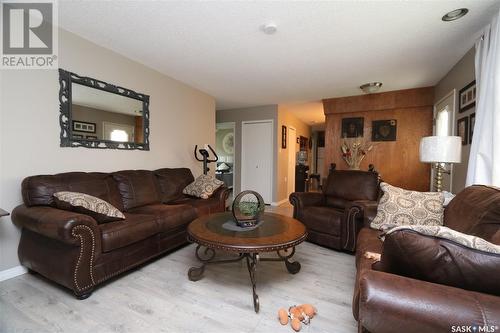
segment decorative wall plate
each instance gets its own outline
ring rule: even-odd
[[[231,132],[225,135],[222,141],[223,150],[228,154],[234,154],[234,134],[235,133]]]

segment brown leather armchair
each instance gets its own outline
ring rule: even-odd
[[[308,241],[337,250],[355,251],[357,235],[363,224],[365,211],[370,214],[376,209],[379,195],[379,182],[378,173],[369,171],[345,170],[333,170],[329,175],[322,193],[316,192],[301,193],[297,192],[291,194],[289,199],[294,208],[294,217],[304,223],[308,229]]]

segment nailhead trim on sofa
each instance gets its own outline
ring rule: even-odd
[[[79,225],[72,228],[72,233],[73,237],[79,238],[80,242],[80,251],[78,259],[75,267],[74,274],[74,282],[77,290],[82,291],[88,289],[92,287],[96,284],[94,280],[93,273],[93,263],[95,248],[95,238],[93,233],[90,227],[83,225]],[[92,284],[82,287],[79,286],[77,277],[79,266],[80,268],[81,261],[84,254],[84,245],[85,243],[82,235],[76,232],[81,229],[89,232],[92,240],[92,247],[91,252],[89,272]]]

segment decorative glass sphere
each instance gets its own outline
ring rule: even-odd
[[[236,196],[233,202],[232,209],[232,213],[235,221],[238,226],[243,227],[252,227],[258,224],[262,219],[265,208],[265,204],[263,199],[261,195],[254,191],[243,191]]]

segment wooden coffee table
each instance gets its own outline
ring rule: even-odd
[[[259,300],[256,290],[256,268],[259,261],[283,261],[289,273],[294,274],[298,273],[301,267],[299,262],[291,262],[290,258],[295,254],[295,247],[306,239],[307,234],[305,226],[300,222],[290,217],[272,213],[265,213],[263,221],[254,228],[248,229],[237,227],[230,212],[226,212],[201,217],[193,221],[188,228],[188,240],[198,244],[195,253],[196,257],[202,264],[198,267],[191,267],[188,272],[188,279],[195,282],[202,278],[206,265],[213,264],[233,263],[246,259],[248,269],[253,290],[254,311],[259,313]],[[239,254],[235,259],[215,259],[216,254],[215,249]],[[278,257],[270,258],[260,258],[259,254],[265,252],[276,252]]]

